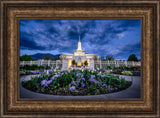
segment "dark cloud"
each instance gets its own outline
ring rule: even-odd
[[[139,41],[140,41],[140,34],[141,33],[136,30],[140,30],[140,20],[21,20],[20,23],[20,45],[21,51],[20,49],[21,54],[24,54],[27,49],[27,52],[32,51],[32,54],[34,51],[32,50],[52,52],[56,51],[58,53],[72,53],[77,49],[77,45],[79,37],[79,35],[81,36],[82,48],[83,49],[85,49],[86,53],[97,54],[101,56],[106,55],[112,53],[117,57],[121,55],[127,56],[131,53],[136,53],[140,52],[140,46],[139,48],[135,47],[137,46],[134,40]],[[129,51],[128,47],[133,47],[131,48],[136,50],[131,50]],[[116,48],[118,42],[120,47],[121,48]],[[129,36],[129,41],[124,39],[128,39],[128,35]],[[129,45],[132,44],[134,45]]]
[[[139,21],[141,20],[120,20],[118,27],[128,28],[132,27],[131,28],[139,26],[137,27],[139,27],[141,22]]]
[[[32,35],[28,35],[24,32],[21,32],[20,37],[20,47],[23,47],[27,49],[32,50],[36,49],[43,50],[44,48],[44,47],[36,45],[38,44],[34,42]]]
[[[141,56],[141,45],[140,41],[135,44],[128,44],[123,47],[120,49],[118,50],[120,50],[119,53],[118,53],[114,56],[117,58],[122,58],[122,56],[125,60],[126,59],[130,56],[129,55],[133,54],[137,54],[136,55],[139,59]]]

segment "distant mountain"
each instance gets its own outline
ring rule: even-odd
[[[49,53],[43,54],[45,53],[36,53],[38,54],[30,55],[32,59],[36,60],[43,59],[44,59],[44,57],[49,55],[50,59],[61,59],[59,58],[60,54],[54,55]]]

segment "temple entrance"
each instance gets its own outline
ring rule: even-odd
[[[77,66],[81,66],[81,62],[79,62],[78,61]]]
[[[68,67],[72,66],[71,65],[71,59],[68,59]]]
[[[78,57],[77,64],[77,66],[82,66],[82,62],[81,57]]]

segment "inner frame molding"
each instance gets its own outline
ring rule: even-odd
[[[1,4],[1,54],[0,59],[1,57],[1,116],[4,117],[8,116],[19,117],[34,117],[38,114],[40,114],[39,118],[40,117],[58,117],[73,116],[74,115],[91,117],[95,116],[99,117],[106,116],[112,117],[114,116],[121,115],[121,117],[126,117],[133,116],[133,113],[137,113],[134,116],[148,116],[155,117],[159,116],[159,58],[159,2],[157,1],[146,2],[142,1],[84,1],[43,1],[2,1]],[[19,21],[22,19],[140,19],[141,21],[141,73],[141,99],[19,99],[19,51],[20,43],[19,34]]]

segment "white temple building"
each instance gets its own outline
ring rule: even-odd
[[[74,54],[64,54],[60,55],[60,58],[63,59],[68,60],[68,67],[72,66],[72,60],[75,60],[77,64],[77,66],[82,66],[85,61],[89,62],[88,63],[88,66],[90,66],[90,60],[94,59],[95,58],[99,59],[99,56],[95,54],[85,54],[85,52],[86,51],[82,50],[81,46],[80,37],[79,35],[78,49],[74,51]]]

